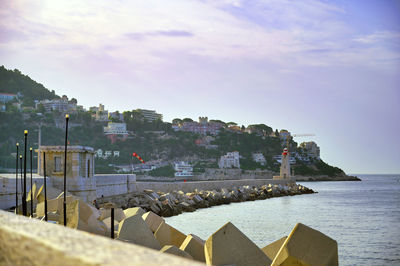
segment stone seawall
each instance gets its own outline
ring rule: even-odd
[[[122,195],[115,197],[104,197],[97,200],[100,206],[111,202],[117,206],[125,209],[133,207],[139,207],[165,217],[177,215],[183,212],[190,212],[200,208],[205,208],[223,204],[228,204],[232,202],[239,202],[261,200],[273,197],[290,196],[314,193],[314,191],[305,187],[292,182],[286,183],[280,182],[252,182],[254,185],[239,185],[237,181],[225,182],[216,181],[210,182],[189,182],[193,184],[184,183],[183,185],[170,183],[160,187],[158,184],[153,186],[149,183],[143,184],[143,187],[138,186],[138,192]],[[250,182],[241,182],[247,184]]]
[[[298,181],[360,181],[362,180],[355,176],[341,175],[343,176],[335,176],[333,177],[325,175],[318,175],[314,176],[295,176],[295,180]]]

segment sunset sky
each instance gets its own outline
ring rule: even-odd
[[[188,117],[197,120],[199,116],[236,122],[241,125],[264,123],[276,129],[286,129],[294,133],[314,133],[315,137],[294,139],[298,142],[313,140],[320,146],[322,159],[330,164],[340,167],[348,173],[400,173],[400,1],[379,0],[329,1],[220,0],[118,1],[46,0],[40,1],[0,0],[0,64],[9,69],[16,68],[58,94],[76,98],[86,108],[103,103],[109,111],[122,111],[140,108],[155,110],[164,115],[164,121]]]

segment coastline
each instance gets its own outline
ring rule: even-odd
[[[355,176],[344,175],[342,176],[333,176],[333,177],[325,175],[318,175],[314,176],[296,176],[294,177],[296,181],[306,182],[333,181],[362,181],[361,179]]]

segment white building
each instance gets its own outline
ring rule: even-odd
[[[119,157],[120,156],[120,152],[118,151],[114,151],[113,153],[114,157]]]
[[[108,122],[108,126],[106,127],[104,127],[104,131],[105,135],[128,135],[128,133],[126,129],[126,123],[120,123]]]
[[[193,176],[193,167],[187,163],[182,161],[182,162],[175,163],[174,166],[175,173],[175,177],[189,177]]]
[[[221,157],[218,164],[219,164],[219,168],[240,168],[240,164],[239,160],[240,156],[239,157],[239,152],[235,151],[233,152],[229,152],[225,155],[221,156]]]
[[[263,154],[261,153],[253,153],[252,156],[253,160],[258,163],[259,163],[263,166],[265,166],[267,161],[266,160]]]
[[[144,119],[145,119],[150,122],[157,120],[162,120],[163,118],[162,114],[155,113],[157,112],[153,110],[139,109],[137,110],[143,115]]]
[[[57,111],[62,112],[68,112],[74,110],[76,110],[76,105],[77,104],[68,102],[68,98],[64,97],[65,98],[59,99],[48,100],[48,99],[40,101],[35,104],[35,108],[37,109],[41,104],[47,112]]]

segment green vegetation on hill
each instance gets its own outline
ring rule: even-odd
[[[237,151],[241,154],[240,162],[242,170],[269,169],[278,172],[280,167],[273,161],[273,156],[280,154],[283,148],[281,140],[276,137],[269,137],[274,129],[264,124],[257,124],[248,126],[256,133],[251,134],[222,129],[217,136],[212,136],[210,144],[215,146],[206,148],[195,144],[197,140],[204,140],[205,136],[192,133],[173,130],[170,123],[165,123],[160,120],[150,122],[146,120],[138,110],[124,111],[123,116],[128,131],[132,133],[126,140],[113,143],[104,135],[103,128],[107,123],[93,120],[92,112],[78,111],[70,115],[69,140],[70,145],[77,145],[88,146],[105,151],[120,151],[120,157],[96,158],[96,173],[112,173],[116,171],[116,165],[125,165],[140,163],[130,155],[136,151],[145,161],[158,160],[164,161],[191,160],[194,165],[194,173],[204,173],[206,168],[218,168],[217,162],[220,157],[228,152]],[[47,113],[42,110],[34,110],[30,108],[26,108],[19,111],[10,105],[6,112],[0,112],[0,168],[14,169],[15,165],[15,142],[23,143],[23,131],[28,128],[28,147],[38,148],[38,129],[41,125],[41,145],[64,145],[65,131],[62,127],[64,122],[64,115],[55,111]],[[8,70],[0,66],[0,92],[18,94],[23,96],[18,98],[26,106],[33,106],[34,101],[38,100],[59,98],[54,91],[50,91],[18,70]],[[294,167],[296,174],[305,175],[327,175],[331,176],[344,174],[340,168],[330,166],[322,161],[317,161],[310,165],[300,164]],[[155,176],[174,176],[172,166],[167,166],[149,172]],[[267,160],[267,165],[263,166],[253,161],[252,156],[253,152],[261,152]],[[191,118],[175,118],[173,123],[193,122]],[[233,122],[226,123],[220,120],[210,120],[210,122],[217,122],[227,126],[237,124]],[[290,140],[291,151],[295,151],[298,144]],[[278,131],[274,132],[278,136]]]
[[[322,175],[326,175],[330,177],[339,176],[344,174],[344,172],[341,168],[331,166],[321,160],[319,160],[315,162],[315,164],[310,165],[300,164],[296,166],[293,167],[294,171],[295,171],[295,175],[310,176]]]
[[[38,100],[59,98],[59,96],[55,94],[54,90],[50,91],[41,84],[36,82],[26,75],[23,75],[18,69],[12,70],[7,70],[4,66],[0,66],[0,92],[4,93],[8,93],[15,94],[21,93],[23,99],[26,106],[34,106],[34,100]]]

